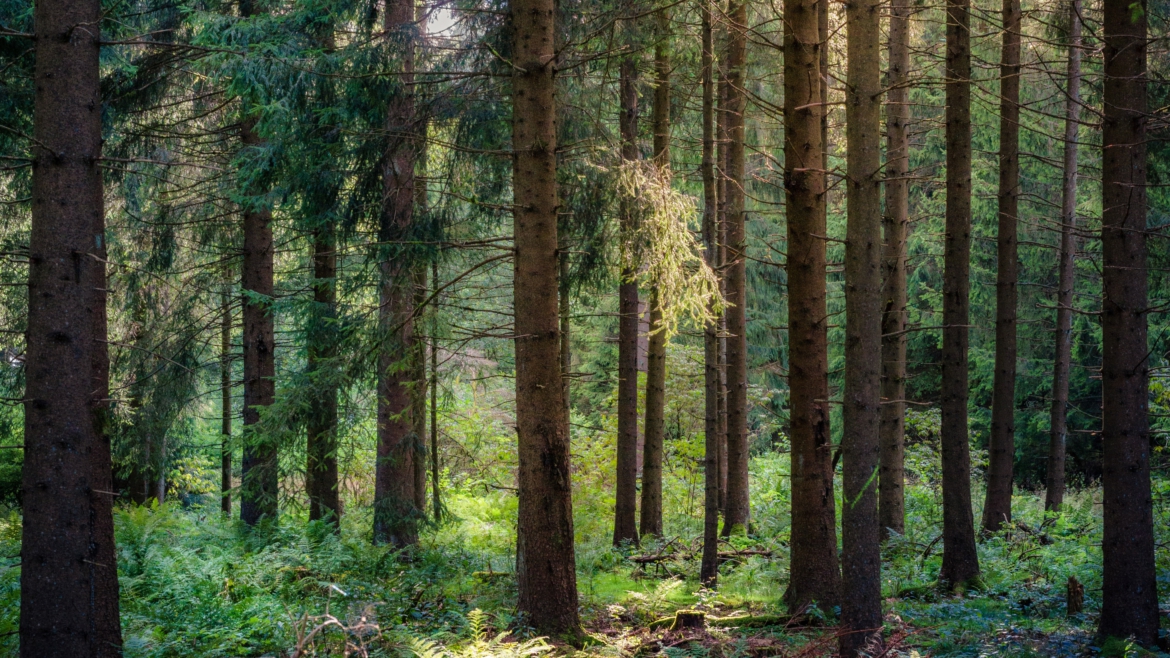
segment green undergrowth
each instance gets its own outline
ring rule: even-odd
[[[346,642],[372,656],[439,658],[519,658],[577,651],[559,644],[523,643],[535,637],[515,610],[514,560],[515,496],[507,491],[452,493],[447,499],[448,521],[423,528],[420,547],[405,552],[370,544],[368,512],[358,506],[345,516],[340,533],[287,513],[280,524],[250,530],[210,508],[174,505],[118,508],[116,520],[125,650],[128,658],[274,656],[343,655]],[[1100,490],[1073,492],[1062,515],[1045,515],[1041,496],[1023,491],[1014,499],[1015,522],[979,542],[983,587],[958,595],[937,586],[942,553],[940,495],[934,479],[919,477],[908,486],[906,535],[893,535],[883,548],[883,591],[887,636],[896,640],[892,655],[976,656],[1141,655],[1123,643],[1092,648],[1100,600]],[[772,655],[817,655],[830,653],[836,608],[812,608],[798,623],[788,620],[782,598],[788,582],[787,492],[781,459],[769,457],[754,461],[753,536],[735,536],[719,548],[726,554],[717,591],[703,589],[695,580],[700,560],[698,536],[688,522],[667,522],[681,532],[617,550],[591,530],[604,525],[606,496],[594,491],[578,509],[578,582],[583,620],[592,640],[583,651],[593,656],[662,654],[668,658],[743,658]],[[14,654],[18,619],[20,516],[13,511],[0,518],[0,653]],[[701,637],[671,647],[663,620],[681,609],[702,611],[722,620]],[[1085,612],[1070,618],[1065,611],[1065,586],[1071,576],[1085,586]],[[1170,591],[1170,557],[1159,550],[1158,571],[1162,592]],[[1157,505],[1156,528],[1159,543],[1169,539],[1167,517]],[[1169,489],[1161,479],[1154,485],[1159,498]],[[749,629],[733,622],[740,617],[755,620]]]

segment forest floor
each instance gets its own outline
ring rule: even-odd
[[[419,549],[406,553],[369,545],[369,515],[359,508],[346,515],[340,535],[287,513],[280,526],[247,531],[211,507],[173,505],[120,508],[116,521],[126,658],[185,656],[213,657],[362,655],[431,658],[531,658],[548,652],[573,653],[569,646],[536,642],[515,613],[515,585],[511,575],[514,499],[509,492],[478,492],[448,496],[449,521],[425,529]],[[1075,492],[1064,516],[1044,516],[1040,497],[1026,493],[1016,496],[1017,524],[979,543],[985,589],[960,596],[933,588],[940,562],[937,492],[921,485],[910,489],[907,535],[893,537],[884,548],[883,572],[888,656],[1032,656],[1141,655],[1130,646],[1092,647],[1100,590],[1100,490]],[[661,543],[618,551],[589,527],[606,525],[604,514],[584,504],[578,519],[578,582],[584,623],[593,641],[583,652],[600,657],[661,655],[665,658],[748,658],[831,655],[836,645],[832,610],[810,610],[795,622],[786,618],[782,598],[787,579],[787,533],[768,522],[770,510],[782,508],[762,492],[756,508],[758,537],[737,537],[728,545],[717,592],[698,587],[697,521],[689,528],[677,519],[667,521],[686,530]],[[14,511],[0,521],[0,553],[8,566],[0,574],[0,653],[14,650],[19,598],[19,515]],[[670,631],[663,621],[680,609],[701,610],[716,620],[708,628]],[[1085,585],[1085,612],[1067,617],[1064,590],[1071,575]],[[1159,542],[1167,538],[1160,481],[1155,495]],[[1170,570],[1164,550],[1158,553],[1159,580],[1165,593]]]

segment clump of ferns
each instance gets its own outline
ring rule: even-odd
[[[541,637],[517,641],[508,641],[508,631],[493,635],[489,632],[488,615],[480,609],[469,611],[467,618],[470,634],[469,641],[444,644],[430,638],[409,637],[406,643],[416,658],[538,658],[551,652],[554,648]]]

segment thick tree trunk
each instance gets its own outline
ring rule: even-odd
[[[558,253],[559,277],[559,290],[558,309],[561,337],[559,347],[563,382],[562,387],[562,401],[565,411],[566,422],[570,419],[571,405],[571,392],[570,388],[572,369],[571,328],[571,294],[568,283],[570,275],[570,263],[568,249],[563,247]]]
[[[842,453],[842,587],[841,608],[843,631],[839,643],[841,656],[873,655],[881,645],[882,611],[877,479],[880,459],[879,427],[880,423],[882,246],[880,116],[882,93],[880,77],[880,0],[861,0],[847,5],[847,226],[845,268],[846,331]]]
[[[1067,414],[1072,341],[1072,309],[1075,280],[1075,254],[1077,246],[1075,241],[1078,146],[1077,142],[1080,112],[1081,58],[1081,0],[1070,0],[1070,28],[1066,94],[1061,219],[1061,242],[1057,302],[1054,369],[1050,421],[1050,439],[1047,468],[1045,508],[1050,511],[1060,511],[1065,490],[1065,450],[1067,438]]]
[[[795,614],[813,601],[826,611],[839,603],[839,576],[829,423],[827,363],[826,262],[825,176],[823,171],[821,47],[818,6],[825,0],[784,0],[785,171],[789,297],[789,331],[792,506],[791,577],[785,601]]]
[[[909,216],[908,188],[909,160],[909,90],[910,44],[909,19],[911,8],[909,0],[893,0],[889,25],[887,132],[887,161],[886,165],[883,267],[882,363],[880,439],[881,451],[879,525],[883,538],[891,531],[900,534],[904,533],[905,504],[904,499],[904,434],[905,412],[907,294],[907,232]]]
[[[244,247],[242,271],[244,389],[242,473],[240,513],[242,521],[251,527],[265,517],[275,521],[278,513],[279,464],[277,446],[268,438],[249,430],[260,421],[260,408],[270,406],[275,398],[274,321],[269,303],[274,293],[274,253],[271,209],[251,204],[243,211]],[[241,139],[245,149],[261,148],[266,141],[255,132],[256,119],[247,117],[241,127]],[[250,0],[242,0],[239,7],[240,16],[247,19],[256,13]]]
[[[638,342],[639,310],[638,289],[635,281],[636,271],[625,268],[621,273],[619,292],[618,421],[614,535],[613,542],[615,546],[625,542],[638,543],[636,508],[637,504],[638,376]],[[637,133],[638,111],[636,63],[632,56],[625,56],[620,63],[620,130],[622,142],[622,158],[627,161],[638,160]],[[633,220],[627,209],[622,212],[621,221],[626,224]]]
[[[220,355],[221,395],[221,511],[230,515],[231,511],[232,467],[232,447],[231,443],[232,423],[231,340],[232,323],[231,300],[226,284],[221,299],[221,351]]]
[[[992,413],[987,488],[982,523],[985,532],[994,532],[1011,519],[1011,499],[1013,490],[1015,389],[1017,344],[1017,311],[1018,249],[1017,236],[1019,181],[1019,155],[1020,26],[1021,13],[1019,0],[1003,0],[1002,12],[1003,28],[1000,73],[1000,133],[998,202],[996,334]]]
[[[968,425],[968,371],[969,275],[971,220],[971,156],[969,0],[947,0],[946,52],[946,229],[944,263],[942,373],[941,396],[944,524],[943,533],[944,550],[941,580],[955,587],[962,586],[979,575],[971,500]]]
[[[109,406],[103,187],[99,162],[102,154],[99,49],[100,3],[96,0],[40,0],[35,5],[36,46],[32,210],[29,261],[24,446],[19,642],[21,657],[30,658],[48,656],[121,657],[119,598],[112,512],[112,470],[109,439],[103,433]]]
[[[716,587],[718,576],[718,535],[720,479],[719,464],[720,440],[718,406],[720,392],[718,319],[714,319],[704,327],[704,361],[705,423],[703,548],[699,581],[710,588]],[[715,165],[714,51],[712,27],[712,0],[701,0],[702,35],[701,66],[702,88],[702,155],[701,172],[704,192],[703,219],[703,236],[706,248],[705,257],[711,268],[718,268],[717,211],[718,204]]]
[[[336,239],[330,226],[315,231],[313,245],[314,285],[314,312],[308,350],[308,370],[315,379],[318,392],[307,421],[307,444],[306,487],[309,498],[309,520],[327,519],[337,525],[341,513],[338,486],[337,436],[338,414],[338,381],[335,373],[337,352],[335,323],[337,315],[336,302]]]
[[[379,239],[382,244],[379,326],[383,341],[378,362],[378,438],[375,480],[374,541],[400,547],[417,543],[417,518],[420,512],[415,506],[415,481],[414,462],[416,449],[411,416],[413,368],[413,270],[407,262],[403,240],[413,221],[416,152],[413,82],[415,15],[414,0],[394,0],[387,3],[385,21],[388,44],[401,59],[400,87],[391,100],[387,116],[387,131],[390,137],[383,173],[384,194]]]
[[[666,335],[660,329],[662,316],[658,291],[653,289],[650,296],[650,330],[647,365],[646,402],[642,472],[640,535],[663,536],[662,508],[662,466],[664,443],[665,385],[666,373]],[[670,176],[670,132],[671,64],[669,50],[669,17],[665,9],[655,14],[658,40],[655,47],[655,87],[652,116],[654,162],[664,176]]]
[[[1132,638],[1152,648],[1158,638],[1159,620],[1152,515],[1148,413],[1147,269],[1146,228],[1147,17],[1145,1],[1136,6],[1120,0],[1106,0],[1104,7],[1104,56],[1102,188],[1103,215],[1102,220],[1103,290],[1102,318],[1103,470],[1103,590],[1099,632],[1102,637]]]
[[[746,104],[745,78],[746,56],[747,0],[730,0],[728,18],[727,76],[728,100],[726,109],[728,138],[727,155],[727,233],[726,298],[730,307],[726,310],[727,337],[727,498],[722,535],[727,536],[739,532],[747,532],[750,515],[748,472],[749,450],[747,432],[747,383],[746,296],[746,249],[744,195],[745,132],[744,115]]]
[[[580,637],[571,494],[571,473],[568,428],[563,406],[559,352],[557,261],[556,105],[555,92],[555,0],[511,0],[509,8],[513,34],[513,170],[515,255],[514,286],[517,422],[519,453],[518,549],[517,553],[518,607],[538,633]]]

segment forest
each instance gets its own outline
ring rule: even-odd
[[[1155,656],[1170,647],[1170,1],[1145,0],[0,0],[0,655],[43,657],[745,658],[983,656]]]

